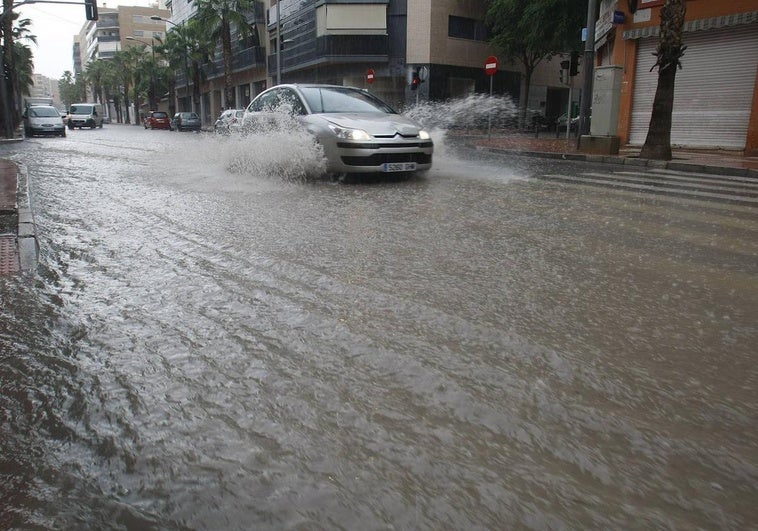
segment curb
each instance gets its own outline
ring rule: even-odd
[[[478,151],[484,151],[500,155],[507,155],[549,159],[612,164],[637,167],[643,167],[724,176],[748,177],[758,180],[758,169],[738,168],[690,163],[675,161],[665,161],[642,159],[635,157],[611,156],[576,153],[563,153],[532,151],[523,151],[511,149],[477,146],[469,143],[468,147]]]
[[[22,164],[18,164],[19,171],[18,172],[17,198],[18,204],[18,225],[17,238],[20,266],[22,270],[31,270],[37,267],[39,260],[39,251],[40,251],[37,234],[36,224],[31,206],[31,199],[29,188],[28,172],[26,166]]]

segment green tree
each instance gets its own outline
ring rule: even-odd
[[[640,154],[641,158],[660,160],[672,160],[671,139],[671,131],[676,71],[682,67],[681,59],[687,47],[682,45],[682,35],[686,9],[686,0],[666,0],[661,12],[660,38],[656,53],[657,60],[652,69],[658,68],[658,80],[647,137]]]
[[[14,129],[18,125],[20,118],[18,111],[13,104],[15,100],[15,95],[13,87],[14,70],[13,55],[13,21],[17,15],[12,13],[13,5],[13,0],[3,0],[3,9],[2,14],[7,16],[0,17],[0,37],[2,41],[2,46],[0,50],[0,105],[2,105],[2,112],[0,116],[0,124],[3,128],[6,138],[12,138]]]
[[[107,65],[109,61],[100,59],[96,60],[92,60],[87,63],[84,74],[86,80],[91,86],[95,102],[106,103],[104,100],[104,77],[107,73],[108,67]]]
[[[184,74],[187,85],[187,95],[191,100],[189,109],[198,113],[199,109],[201,83],[205,76],[205,72],[202,66],[210,61],[215,46],[209,38],[207,33],[197,19],[193,18],[182,24],[172,27],[161,46],[160,51],[166,58],[172,70],[181,70]],[[191,95],[188,88],[192,85]]]
[[[36,45],[37,41],[36,36],[32,35],[30,29],[31,23],[31,19],[20,19],[13,29],[13,63],[15,66],[15,75],[13,81],[14,84],[13,89],[16,96],[16,107],[21,108],[22,102],[21,100],[24,95],[30,95],[30,90],[34,83],[33,70],[34,72],[33,55],[31,49],[22,42],[25,41],[30,42]]]
[[[224,71],[224,81],[225,101],[227,106],[231,107],[236,105],[233,88],[232,71],[232,32],[233,26],[241,37],[246,37],[254,34],[254,28],[247,22],[247,15],[251,13],[255,5],[255,0],[199,0],[197,4],[197,13],[196,17],[201,27],[211,38],[215,42],[221,41]]]
[[[540,63],[559,53],[580,49],[581,28],[585,26],[588,0],[491,0],[485,17],[491,33],[490,42],[508,58],[519,61],[524,68],[519,100],[519,111],[520,123],[523,127],[528,105],[528,96],[533,73]]]

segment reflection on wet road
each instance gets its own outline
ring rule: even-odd
[[[0,148],[0,156],[27,165],[43,256],[35,275],[0,279],[1,528],[258,529],[748,528],[758,520],[758,404],[756,359],[758,280],[758,208],[688,198],[657,196],[533,179],[539,174],[609,172],[608,167],[553,162],[456,158],[440,142],[434,169],[424,177],[343,185],[288,177],[314,162],[301,142],[276,146],[114,125],[98,131],[73,131],[66,139],[40,139]]]

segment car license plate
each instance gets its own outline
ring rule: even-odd
[[[406,162],[404,163],[383,163],[383,172],[393,172],[416,171],[416,162]]]

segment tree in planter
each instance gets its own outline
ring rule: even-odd
[[[519,61],[524,66],[519,102],[519,123],[523,128],[528,107],[528,96],[534,71],[543,60],[549,60],[556,54],[581,48],[580,36],[582,28],[586,23],[588,0],[491,0],[487,10],[486,19],[490,32],[490,42],[508,57]]]
[[[686,0],[666,0],[661,12],[660,39],[656,53],[657,60],[653,68],[658,67],[658,82],[653,104],[651,118],[647,136],[640,154],[641,158],[660,160],[672,160],[671,139],[672,113],[674,100],[675,78],[677,70],[682,67],[681,59],[686,49],[682,44],[682,33],[686,10]]]

